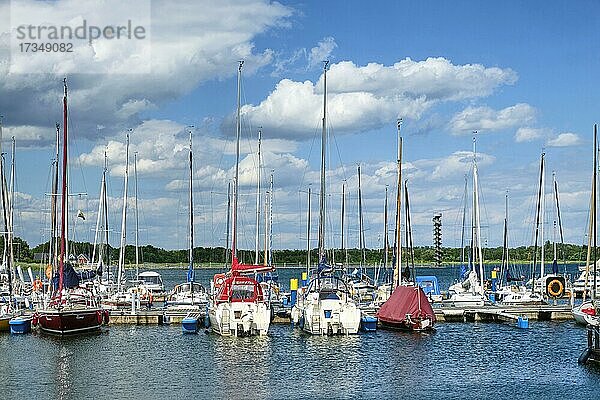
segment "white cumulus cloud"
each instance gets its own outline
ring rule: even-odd
[[[497,131],[531,123],[535,120],[536,109],[530,105],[525,103],[518,103],[518,104],[499,110],[495,110],[486,106],[475,107],[471,106],[454,115],[449,124],[450,130],[456,134],[469,133],[474,130],[479,130],[483,132]]]
[[[416,119],[438,102],[463,100],[487,96],[500,85],[513,84],[517,78],[515,71],[495,67],[487,68],[479,64],[455,65],[443,58],[429,58],[423,61],[415,61],[407,58],[390,66],[374,63],[358,66],[348,60],[332,65],[327,74],[328,88],[328,119],[335,130],[343,132],[358,132],[381,127],[400,116]],[[266,127],[281,137],[304,138],[311,135],[322,117],[323,76],[315,83],[309,81],[299,82],[288,79],[281,80],[267,98],[257,105],[244,105],[242,111],[252,125]],[[233,120],[231,116],[224,126],[231,124]]]
[[[515,137],[515,141],[518,143],[526,142],[530,142],[543,137],[543,129],[526,127],[522,127],[517,130]]]
[[[564,147],[575,146],[581,144],[581,139],[577,134],[568,132],[566,133],[561,133],[557,136],[547,141],[547,146],[552,147]]]

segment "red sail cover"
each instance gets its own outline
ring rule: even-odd
[[[390,297],[382,306],[376,315],[381,321],[393,323],[399,323],[406,320],[406,314],[411,314],[413,319],[420,318],[429,317],[434,324],[436,321],[435,315],[427,297],[421,288],[417,286],[398,286],[394,291]]]
[[[232,263],[231,270],[232,272],[247,273],[251,272],[255,273],[272,271],[275,269],[271,266],[256,265],[246,264],[240,264],[237,258],[238,257],[234,257]]]

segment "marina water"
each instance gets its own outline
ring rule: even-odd
[[[346,337],[322,337],[306,335],[287,325],[272,325],[268,337],[229,338],[211,334],[183,335],[180,326],[112,326],[103,333],[61,338],[38,334],[13,336],[7,334],[0,336],[0,380],[2,387],[0,398],[86,399],[142,398],[146,399],[211,398],[219,399],[344,398],[429,398],[433,396],[446,399],[475,398],[481,399],[514,398],[600,398],[600,369],[577,365],[577,358],[585,346],[585,329],[571,322],[531,321],[530,328],[523,330],[509,324],[485,323],[439,323],[435,334],[420,334],[383,331]],[[447,269],[420,269],[418,275],[437,274],[444,289],[455,272]],[[160,270],[166,285],[170,287],[184,279],[185,270]],[[299,275],[301,269],[279,269],[282,284]],[[216,270],[197,270],[197,278],[205,285]]]

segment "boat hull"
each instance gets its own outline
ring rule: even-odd
[[[311,302],[309,298],[305,303],[302,312],[303,326],[303,330],[309,333],[317,335],[340,335],[357,334],[360,328],[361,316],[361,312],[354,303],[349,302],[345,303],[339,300],[318,300]]]
[[[270,311],[264,303],[225,302],[211,305],[208,314],[212,331],[223,336],[260,336],[267,335],[270,323]]]
[[[9,322],[12,317],[13,316],[3,316],[1,317],[0,318],[0,332],[7,332],[10,330],[9,323]]]
[[[99,308],[88,308],[90,309],[70,310],[43,310],[39,312],[37,320],[40,330],[45,333],[61,335],[77,334],[96,331],[100,329],[104,320],[104,311]]]
[[[32,321],[31,317],[15,317],[9,321],[10,329],[11,334],[25,334],[31,332],[31,325]]]
[[[388,321],[380,319],[379,322],[381,328],[386,329],[403,331],[410,332],[431,332],[436,330],[433,326],[433,322],[429,319],[425,319],[417,321]]]

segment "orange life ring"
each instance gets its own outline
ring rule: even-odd
[[[41,280],[37,279],[33,282],[33,284],[32,286],[34,291],[39,291],[43,286],[43,284]]]
[[[561,297],[564,293],[564,287],[563,283],[559,280],[557,279],[553,279],[548,283],[547,287],[547,291],[549,295],[556,298]]]
[[[225,278],[225,274],[215,274],[213,280],[214,278],[214,284],[215,288],[219,288],[223,285]]]

